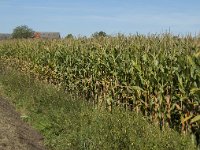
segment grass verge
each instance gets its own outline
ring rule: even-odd
[[[196,148],[188,136],[181,135],[171,129],[167,129],[161,132],[159,128],[150,124],[141,116],[131,112],[125,112],[124,110],[115,108],[112,114],[108,112],[96,109],[75,94],[64,93],[63,91],[59,91],[53,86],[39,82],[27,75],[21,74],[14,70],[5,69],[4,67],[0,67],[0,94],[8,98],[16,106],[17,110],[21,113],[21,117],[44,135],[45,139],[45,143],[48,148],[54,150],[63,150],[72,149],[77,150],[85,149],[89,150],[96,149],[119,149],[148,150],[192,150]]]

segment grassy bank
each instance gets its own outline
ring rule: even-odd
[[[152,150],[190,150],[195,149],[189,137],[183,136],[168,128],[166,128],[162,133],[159,128],[150,124],[140,115],[133,112],[128,112],[121,109],[113,109],[112,114],[104,110],[95,109],[91,104],[85,102],[83,98],[78,97],[76,93],[70,94],[59,91],[53,86],[36,81],[28,75],[17,73],[15,70],[11,71],[2,67],[0,68],[0,94],[8,98],[16,107],[21,114],[22,119],[28,122],[45,136],[45,143],[49,149],[61,150],[72,149],[117,149]]]

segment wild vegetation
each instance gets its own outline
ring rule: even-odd
[[[167,34],[161,35],[153,35],[145,36],[141,35],[127,36],[120,35],[113,37],[103,37],[103,36],[91,38],[68,38],[64,40],[13,40],[5,41],[0,43],[0,53],[1,61],[14,66],[20,70],[31,74],[35,77],[53,84],[60,88],[64,88],[67,91],[76,91],[81,96],[92,103],[95,108],[105,108],[112,112],[115,106],[121,106],[127,109],[143,115],[151,122],[158,125],[162,131],[169,127],[173,128],[182,133],[190,133],[196,136],[197,142],[199,141],[200,129],[200,38],[191,36],[183,37],[179,37]]]

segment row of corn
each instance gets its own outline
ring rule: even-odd
[[[141,113],[154,123],[159,125],[163,129],[167,126],[171,127],[183,132],[193,132],[195,135],[200,129],[200,38],[191,36],[181,37],[173,36],[169,34],[164,34],[160,35],[150,35],[146,36],[140,35],[126,36],[120,35],[113,37],[85,38],[58,40],[9,40],[0,42],[0,60],[15,65],[22,71],[28,72],[40,79],[47,81],[60,87],[64,87],[67,91],[77,91],[80,95],[84,96],[93,103],[95,107],[105,107],[111,111],[113,106],[122,106],[127,109]]]

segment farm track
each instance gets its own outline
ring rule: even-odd
[[[42,142],[43,138],[38,132],[34,130],[26,123],[21,120],[20,115],[20,114],[15,111],[14,107],[7,102],[4,98],[0,97],[0,150],[45,150],[44,146],[42,146]]]

